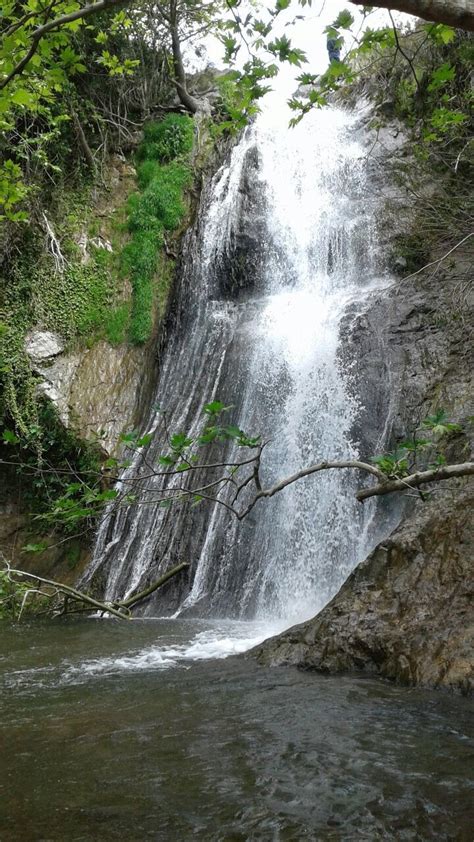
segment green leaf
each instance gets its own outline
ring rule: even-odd
[[[456,34],[456,30],[449,26],[442,24],[434,24],[429,23],[424,25],[424,28],[427,32],[430,38],[440,44],[450,44],[454,39]]]
[[[46,549],[48,545],[44,541],[39,543],[30,543],[22,547],[22,552],[33,553],[38,553],[42,552]]]
[[[11,101],[15,104],[24,106],[28,107],[32,107],[36,102],[36,97],[24,88],[18,88],[11,96]]]
[[[338,16],[332,25],[335,28],[340,29],[344,29],[349,30],[354,22],[354,18],[350,11],[345,9],[340,12]]]
[[[131,431],[133,432],[125,433],[121,434],[120,439],[122,442],[127,443],[135,443],[139,434],[135,431]]]
[[[5,429],[2,434],[2,438],[5,444],[16,445],[20,443],[20,439],[16,436],[14,432],[8,429]]]
[[[428,87],[428,91],[435,91],[442,87],[446,83],[455,79],[456,73],[455,68],[447,62],[436,69],[432,74],[431,81]]]
[[[193,444],[193,439],[189,438],[183,433],[171,435],[170,444],[171,448],[176,451],[180,452],[186,448]]]
[[[163,465],[164,466],[174,466],[176,462],[176,456],[160,456],[158,460],[159,464]]]
[[[117,459],[112,457],[109,457],[103,464],[104,469],[109,469],[117,467],[119,463]]]
[[[216,415],[227,409],[231,407],[226,407],[220,400],[216,400],[210,403],[209,403],[204,406],[204,412],[209,415]]]

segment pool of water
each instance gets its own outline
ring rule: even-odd
[[[0,842],[36,840],[203,840],[207,842],[261,840],[472,840],[474,787],[472,706],[468,700],[439,693],[401,688],[383,682],[351,677],[326,677],[284,668],[267,670],[242,657],[223,657],[244,650],[263,637],[264,628],[249,624],[172,621],[117,622],[80,620],[0,628],[0,709],[2,733],[0,751]]]

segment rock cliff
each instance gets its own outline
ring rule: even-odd
[[[334,599],[313,619],[267,641],[253,652],[259,662],[268,665],[290,664],[327,673],[360,671],[396,680],[404,684],[446,687],[468,694],[474,687],[474,621],[472,602],[474,588],[472,510],[474,499],[474,482],[461,483],[424,504],[419,503],[409,517],[356,568]]]

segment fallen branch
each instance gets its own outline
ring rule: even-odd
[[[58,591],[66,596],[73,599],[78,602],[83,602],[104,613],[109,613],[120,619],[129,619],[127,615],[114,608],[112,603],[101,602],[88,595],[83,593],[72,587],[38,575],[21,570],[9,567],[7,572],[11,575],[21,578],[29,579],[55,589],[57,594]]]
[[[21,619],[27,599],[31,594],[39,594],[43,597],[53,600],[61,596],[63,600],[61,611],[57,608],[53,611],[56,615],[63,616],[69,613],[75,613],[95,609],[103,614],[108,613],[119,619],[133,619],[130,615],[130,609],[149,596],[173,577],[190,565],[186,562],[181,563],[168,571],[159,579],[144,590],[122,601],[110,601],[106,602],[100,601],[82,592],[71,586],[26,571],[13,568],[6,561],[6,571],[11,581],[15,577],[32,581],[37,587],[33,587],[26,591],[23,597],[18,619]],[[68,612],[68,602],[79,603],[79,607]],[[48,588],[54,589],[52,593],[42,590],[38,586],[40,583]]]
[[[145,599],[162,586],[177,574],[189,566],[189,562],[183,562],[168,571],[159,579],[154,583],[139,593],[124,600],[119,602],[115,602],[114,605],[123,608],[130,608]]]

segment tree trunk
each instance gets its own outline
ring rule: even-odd
[[[444,24],[474,32],[474,0],[377,0],[372,6],[404,12],[426,20]],[[354,4],[360,6],[367,5],[364,0],[349,0]]]
[[[71,109],[74,127],[80,148],[88,165],[92,171],[95,171],[95,160],[87,140],[81,123],[77,114],[74,109]]]
[[[194,114],[199,110],[199,101],[187,91],[186,78],[181,51],[181,47],[178,29],[178,20],[176,4],[175,0],[170,3],[170,17],[169,22],[172,41],[173,64],[174,74],[174,82],[180,100],[187,110]]]

